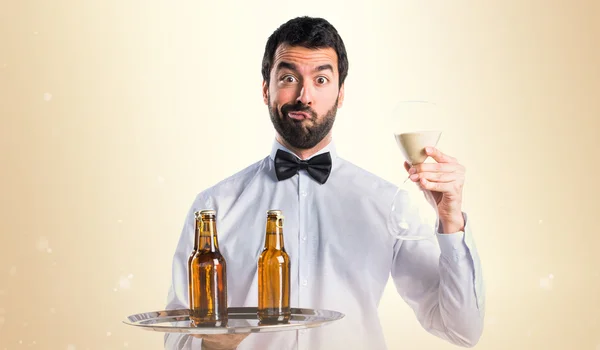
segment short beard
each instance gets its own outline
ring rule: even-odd
[[[268,102],[268,106],[270,117],[275,129],[288,144],[297,149],[310,149],[314,147],[328,135],[332,128],[336,117],[339,96],[330,110],[319,121],[315,112],[308,106],[300,103],[283,105],[280,112],[272,107],[269,96]],[[311,126],[303,126],[304,121],[298,121],[291,118],[286,114],[291,112],[304,112],[310,115],[315,124]]]

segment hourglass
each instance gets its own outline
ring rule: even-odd
[[[389,232],[395,239],[410,240],[419,240],[432,238],[438,230],[439,224],[437,206],[431,191],[425,189],[417,182],[411,181],[406,170],[403,166],[402,170],[406,175],[405,180],[400,183],[393,198],[387,223]],[[405,101],[398,104],[392,115],[393,130],[396,143],[404,159],[410,167],[423,163],[429,159],[425,151],[425,147],[436,147],[443,132],[433,126],[439,125],[439,112],[436,104],[425,101]]]

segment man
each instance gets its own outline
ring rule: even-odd
[[[303,17],[290,20],[275,31],[268,40],[263,60],[263,98],[277,134],[269,156],[199,194],[191,207],[174,256],[172,284],[167,309],[188,308],[187,277],[187,259],[193,248],[194,234],[194,210],[213,209],[217,211],[220,249],[228,264],[228,306],[257,306],[257,260],[263,246],[266,210],[281,209],[286,217],[284,231],[285,247],[291,259],[291,307],[335,310],[345,314],[344,318],[324,327],[301,331],[193,337],[171,334],[165,335],[165,347],[175,349],[384,349],[386,345],[378,317],[377,308],[390,274],[400,295],[411,307],[422,326],[431,333],[454,344],[470,347],[477,343],[483,329],[484,297],[481,268],[466,216],[460,209],[465,168],[453,158],[433,148],[427,153],[438,162],[411,167],[404,163],[413,181],[434,192],[440,217],[440,231],[436,235],[437,241],[397,241],[387,232],[386,219],[396,187],[341,158],[337,153],[332,137],[332,130],[337,110],[344,102],[344,83],[348,70],[348,62],[344,45],[335,28],[324,19]],[[291,164],[301,160],[320,163],[315,167],[304,164],[295,170]]]

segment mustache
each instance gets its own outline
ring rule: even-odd
[[[306,113],[310,115],[312,119],[316,119],[317,115],[309,106],[301,103],[296,103],[294,104],[286,104],[282,106],[281,111],[282,115],[287,115],[291,112],[302,112]]]

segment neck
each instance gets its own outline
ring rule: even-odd
[[[309,149],[296,148],[292,146],[278,134],[277,137],[277,141],[287,148],[291,151],[302,160],[305,160],[311,157],[318,152],[327,146],[331,142],[332,138],[331,131],[326,137],[321,140],[318,144],[313,147]]]
[[[210,251],[214,252],[218,250],[218,242],[216,229],[214,221],[211,220],[207,221],[201,221],[198,226],[197,231],[198,250],[203,251]]]
[[[266,236],[264,248],[267,249],[276,249],[280,250],[284,248],[283,234],[283,230],[277,223],[277,219],[269,219],[267,222],[266,232]]]

